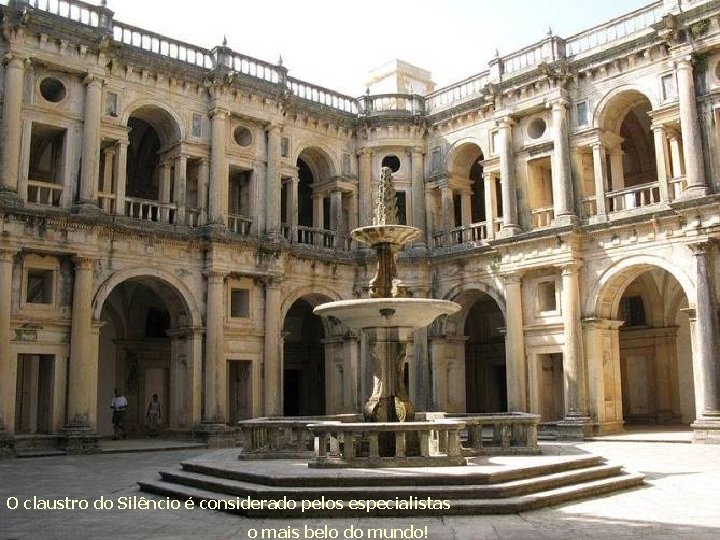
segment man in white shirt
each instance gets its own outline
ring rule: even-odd
[[[119,388],[116,388],[111,403],[111,409],[113,410],[112,421],[114,429],[113,441],[119,439],[120,437],[125,438],[123,431],[123,426],[125,413],[128,403],[126,397],[121,392]]]

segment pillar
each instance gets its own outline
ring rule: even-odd
[[[287,181],[286,215],[288,220],[288,224],[290,228],[290,236],[289,240],[293,242],[297,241],[297,231],[299,216],[298,217],[299,207],[298,209],[299,202],[298,198],[299,178],[296,174]]]
[[[170,163],[167,161],[163,161],[159,167],[159,201],[165,203],[169,203],[171,195],[171,175],[172,171]]]
[[[662,126],[653,126],[654,143],[660,199],[663,202],[668,202],[670,199],[668,189],[668,171],[666,167],[667,163],[666,149],[667,145],[666,129]]]
[[[711,243],[707,241],[689,245],[694,254],[697,299],[696,300],[696,315],[693,358],[693,369],[698,370],[700,376],[696,378],[701,384],[699,405],[697,409],[697,420],[691,425],[694,429],[694,441],[720,443],[720,368],[718,364],[718,333],[715,294],[711,269]]]
[[[92,319],[92,306],[95,259],[79,256],[74,258],[75,267],[73,292],[68,390],[67,426],[71,428],[86,428],[94,431],[96,427],[98,367],[97,354],[98,327],[93,328]]]
[[[225,149],[226,143],[226,123],[228,112],[222,109],[215,108],[210,113],[212,121],[211,133],[209,195],[209,223],[215,225],[225,225],[225,216],[228,205],[227,199],[228,183],[228,167]]]
[[[280,333],[282,324],[281,317],[281,289],[279,284],[275,282],[268,282],[265,287],[264,368],[264,414],[268,416],[277,416],[282,415],[282,379],[281,375],[282,365],[281,337]]]
[[[506,308],[506,366],[508,410],[512,412],[523,412],[527,411],[526,400],[527,391],[526,386],[526,370],[522,299],[522,278],[520,274],[509,274],[504,276]]]
[[[227,366],[224,354],[224,327],[225,317],[224,296],[225,272],[211,270],[206,273],[207,284],[205,380],[203,423],[225,424],[226,420],[227,394]]]
[[[330,229],[334,231],[338,234],[342,234],[344,231],[344,227],[342,209],[342,198],[343,194],[341,190],[335,189],[331,191],[330,202]]]
[[[551,106],[553,130],[553,141],[554,145],[552,171],[553,203],[556,225],[568,225],[577,220],[573,198],[574,188],[572,180],[568,132],[567,111],[568,102],[563,98],[552,102]]]
[[[608,182],[607,172],[606,151],[603,143],[598,142],[592,145],[593,157],[594,181],[596,205],[596,221],[607,221],[607,215],[606,194]]]
[[[313,209],[313,227],[319,229],[324,229],[324,193],[313,193],[312,199]]]
[[[425,186],[424,177],[423,154],[421,148],[414,147],[408,152],[411,159],[411,179],[412,201],[412,225],[424,232],[414,243],[417,248],[427,248],[425,240],[427,228],[425,202]]]
[[[676,132],[672,132],[669,137],[669,141],[671,158],[672,170],[671,172],[673,179],[681,177],[685,175],[683,153],[682,155],[681,138],[680,134]]]
[[[185,224],[186,190],[187,164],[187,155],[179,154],[175,160],[173,197],[176,208],[176,224]]]
[[[610,166],[612,190],[619,190],[624,188],[623,152],[620,146],[617,146],[609,151],[610,159]]]
[[[17,194],[19,169],[19,160],[21,136],[21,117],[23,101],[23,89],[25,66],[25,60],[13,55],[7,55],[5,63],[4,80],[2,130],[2,166],[0,170],[0,191],[8,191]],[[26,193],[18,194],[22,199],[26,198]]]
[[[14,433],[15,413],[16,382],[17,376],[17,356],[14,352],[11,343],[12,336],[11,323],[12,287],[14,250],[0,249],[0,298],[4,299],[0,303],[0,354],[0,438],[4,431],[8,434]],[[0,454],[3,452],[0,443]]]
[[[104,194],[109,194],[113,193],[113,171],[115,160],[115,148],[111,147],[105,149],[103,153],[104,155],[102,179],[100,180],[99,191]]]
[[[267,133],[268,139],[267,148],[266,191],[266,237],[272,241],[276,241],[280,239],[281,214],[280,210],[281,200],[281,189],[282,185],[281,178],[281,127],[277,125],[272,125],[267,128]]]
[[[464,191],[460,194],[461,198],[461,226],[469,226],[472,222],[472,220],[471,191]]]
[[[450,243],[450,231],[455,227],[454,218],[454,193],[452,188],[446,185],[440,188],[441,192],[442,212],[442,225],[446,244]]]
[[[509,117],[504,117],[498,123],[498,146],[500,157],[500,170],[502,185],[502,190],[503,212],[504,216],[502,232],[503,236],[513,236],[521,231],[519,224],[518,216],[517,193],[515,181],[514,166],[514,157],[512,141],[512,130],[513,120]]]
[[[372,171],[371,167],[372,157],[372,152],[367,149],[363,149],[358,154],[358,168],[359,180],[358,184],[359,214],[359,227],[372,225]]]
[[[561,424],[568,428],[564,434],[568,438],[581,438],[589,434],[590,420],[588,409],[588,399],[583,352],[583,341],[580,302],[579,277],[579,263],[574,263],[562,266],[562,310],[564,325],[564,342],[563,359],[565,402],[565,417]]]
[[[115,160],[115,178],[116,182],[115,189],[115,206],[114,213],[117,215],[125,215],[125,205],[127,174],[126,170],[127,160],[127,155],[128,141],[119,141],[116,145]]]
[[[96,76],[88,75],[84,81],[86,87],[82,152],[82,161],[80,195],[81,204],[97,205],[97,198],[100,152],[100,128],[102,113],[102,79]]]
[[[485,213],[486,225],[486,236],[489,241],[495,238],[495,214],[496,202],[495,179],[494,173],[486,173],[483,179]]]
[[[687,187],[683,194],[686,197],[704,196],[708,194],[708,187],[706,183],[703,156],[703,150],[700,125],[698,119],[693,73],[691,58],[687,57],[680,60],[676,63],[679,101],[679,110],[683,149],[685,153],[685,168],[687,175]]]
[[[197,202],[201,217],[199,222],[204,225],[204,224],[208,223],[208,215],[207,217],[208,208],[209,171],[209,162],[207,158],[201,158],[198,170],[198,183]]]

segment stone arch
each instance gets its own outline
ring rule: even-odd
[[[617,313],[619,302],[626,287],[642,274],[656,268],[664,269],[676,279],[682,288],[689,302],[696,297],[695,286],[693,282],[683,269],[673,264],[666,259],[655,255],[637,255],[620,260],[605,270],[595,284],[590,293],[586,298],[584,310],[585,314],[604,319],[612,319]]]
[[[479,293],[483,293],[491,297],[497,304],[504,318],[507,318],[505,300],[504,296],[494,285],[484,282],[469,284],[460,284],[453,287],[443,296],[443,300],[451,300],[457,302],[462,299],[462,296],[467,294],[479,296]],[[467,313],[465,307],[457,313],[449,317],[456,318],[457,323],[464,323]],[[474,302],[476,298],[472,300]]]
[[[168,300],[176,302],[173,307],[181,308],[188,318],[184,326],[198,327],[203,325],[203,320],[200,308],[196,299],[186,284],[169,271],[157,268],[142,267],[122,270],[113,274],[101,284],[96,292],[92,302],[93,320],[99,320],[105,302],[115,288],[126,281],[141,280],[148,286],[158,292],[158,287],[164,286],[172,290],[175,294],[169,297],[162,295]],[[178,323],[181,321],[172,321]]]
[[[307,164],[316,180],[326,180],[338,175],[340,168],[333,157],[333,152],[323,144],[316,141],[309,141],[297,147],[296,154],[293,159],[293,163],[296,163],[298,159],[301,159]]]
[[[175,141],[183,140],[185,136],[183,123],[179,115],[168,105],[164,103],[152,100],[144,99],[129,103],[121,115],[123,125],[127,125],[131,117],[137,117],[151,125],[160,136],[163,146]]]
[[[444,168],[450,174],[458,174],[462,176],[467,176],[474,161],[477,161],[478,153],[481,159],[485,157],[485,152],[482,147],[480,139],[474,138],[464,138],[454,142],[448,149],[444,162]]]
[[[599,101],[594,111],[593,120],[593,125],[597,128],[614,132],[619,132],[621,123],[627,112],[644,99],[650,102],[652,110],[659,108],[660,104],[659,96],[652,90],[645,86],[637,84],[626,84],[611,90]]]
[[[307,300],[314,308],[325,302],[339,300],[342,298],[336,291],[330,288],[322,286],[305,286],[294,290],[283,299],[278,320],[279,327],[282,327],[287,314],[296,301],[303,299]],[[327,336],[331,335],[332,329],[328,320],[322,317],[323,327]]]

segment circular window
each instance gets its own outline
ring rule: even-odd
[[[546,122],[541,118],[534,118],[528,126],[527,131],[528,136],[532,139],[537,139],[543,136],[547,128]]]
[[[393,155],[388,155],[383,158],[382,163],[382,167],[386,167],[390,168],[393,173],[397,172],[400,167],[400,160],[397,156]]]
[[[252,135],[249,129],[241,126],[240,126],[235,129],[233,135],[234,139],[237,144],[242,147],[246,147],[252,145]]]
[[[45,77],[40,83],[40,93],[45,100],[53,103],[57,103],[61,101],[66,97],[67,91],[65,86],[59,79],[52,77]]]

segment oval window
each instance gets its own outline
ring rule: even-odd
[[[400,167],[400,159],[395,155],[388,155],[383,158],[382,163],[382,167],[386,167],[390,168],[393,173],[397,172]]]
[[[235,141],[239,146],[244,147],[250,146],[252,143],[252,135],[249,129],[242,126],[238,126],[234,131],[233,137]]]
[[[543,136],[547,128],[546,122],[541,118],[534,118],[528,126],[527,131],[528,136],[532,139],[537,139]]]
[[[39,89],[42,96],[45,100],[54,103],[60,102],[66,97],[67,93],[66,87],[59,79],[52,77],[45,77],[40,83]]]

